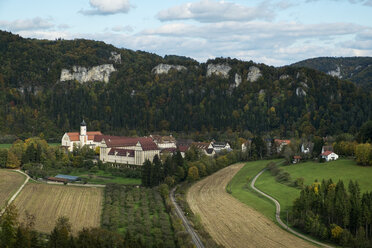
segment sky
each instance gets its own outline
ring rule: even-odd
[[[226,1],[204,0],[64,0],[0,0],[0,29],[21,35],[22,37],[54,40],[58,38],[69,39],[83,38],[103,41],[117,47],[150,52],[163,56],[169,54],[191,57],[201,62],[217,57],[228,57],[276,66],[283,66],[305,59],[324,56],[336,57],[361,56],[372,56],[372,0],[234,0]]]

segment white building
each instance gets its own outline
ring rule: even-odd
[[[340,157],[337,154],[331,151],[326,151],[322,153],[321,156],[324,159],[328,162],[329,161],[336,160]]]
[[[171,148],[177,148],[177,145],[176,140],[172,135],[166,136],[154,135],[150,135],[150,136],[155,143],[157,144],[158,148],[162,149]]]
[[[230,151],[232,150],[231,147],[228,142],[211,142],[211,145],[215,152],[218,153],[225,150],[226,151]]]
[[[141,137],[137,138],[133,137],[106,136],[98,136],[96,140],[101,139],[100,144],[100,160],[103,162],[108,162],[122,164],[138,165],[142,165],[148,158],[151,162],[156,155],[160,156],[160,150],[153,140],[149,137]]]
[[[61,146],[66,148],[69,151],[73,151],[73,147],[75,146],[79,148],[80,148],[86,145],[93,149],[99,144],[93,141],[96,135],[101,135],[103,134],[99,131],[93,131],[87,132],[86,124],[84,120],[82,121],[80,128],[80,133],[78,132],[69,132],[64,134],[61,141]]]

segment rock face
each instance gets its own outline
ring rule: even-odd
[[[249,66],[249,70],[248,74],[247,79],[249,82],[254,82],[258,80],[262,75],[260,69],[258,67],[252,66],[250,68]]]
[[[296,95],[300,97],[304,96],[308,95],[307,94],[303,88],[299,87],[296,89]]]
[[[152,73],[159,74],[166,74],[172,69],[179,71],[183,70],[187,70],[188,69],[184,66],[178,65],[161,64],[158,65],[152,69]]]
[[[111,61],[112,61],[117,64],[121,64],[121,55],[120,53],[112,52],[111,51],[111,55],[109,59]]]
[[[290,76],[286,74],[282,75],[279,77],[279,80],[284,80],[289,78]]]
[[[60,81],[78,80],[81,84],[82,83],[90,81],[102,81],[106,83],[109,81],[110,74],[116,70],[112,64],[102,64],[104,65],[95,66],[89,69],[89,68],[78,66],[73,66],[72,71],[71,73],[70,70],[66,69],[62,69],[60,79]]]
[[[327,72],[327,74],[333,76],[337,77],[341,79],[342,78],[341,73],[340,65],[339,67],[338,64],[336,70],[331,71]]]
[[[213,74],[220,76],[222,76],[224,78],[228,78],[228,74],[231,69],[231,67],[229,65],[225,64],[208,64],[207,68],[207,72],[206,76],[209,77]]]
[[[242,81],[242,77],[237,73],[235,75],[235,87],[238,87],[240,85]]]

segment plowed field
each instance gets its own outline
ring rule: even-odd
[[[200,215],[202,224],[216,242],[226,247],[314,247],[309,243],[285,231],[263,215],[237,200],[226,192],[225,187],[232,178],[245,164],[239,163],[225,168],[202,180],[193,185],[189,190],[187,194],[187,200],[193,212]]]
[[[19,188],[23,183],[25,180],[25,176],[21,175],[21,174],[14,171],[4,170],[6,169],[1,169],[0,172],[0,209],[2,209],[5,205],[5,204]]]
[[[41,232],[48,233],[54,228],[56,221],[60,216],[64,216],[68,217],[72,226],[72,231],[75,233],[79,231],[84,227],[99,227],[102,209],[103,195],[103,189],[98,188],[78,187],[30,183],[28,183],[15,200],[15,204],[18,210],[21,219],[23,218],[26,210],[36,217],[35,228]]]

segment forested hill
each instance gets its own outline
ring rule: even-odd
[[[304,60],[293,64],[290,66],[300,67],[304,67],[314,69],[321,71],[330,75],[349,80],[357,84],[368,87],[370,89],[372,89],[372,57],[321,57]]]
[[[354,84],[310,69],[290,67],[275,68],[266,65],[226,58],[218,58],[201,63],[186,57],[172,56],[163,57],[149,53],[116,48],[101,42],[86,40],[57,40],[53,41],[25,39],[7,32],[0,32],[0,135],[14,134],[20,137],[26,137],[43,134],[46,138],[61,138],[65,131],[77,130],[82,119],[88,123],[88,129],[115,134],[145,134],[162,131],[184,133],[216,134],[234,131],[242,133],[247,130],[253,133],[270,133],[273,137],[309,134],[327,135],[343,132],[356,132],[359,127],[372,116],[372,93],[361,89]]]

